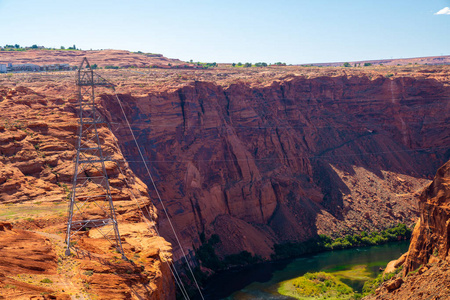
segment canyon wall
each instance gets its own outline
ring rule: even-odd
[[[410,246],[403,270],[407,274],[422,265],[427,264],[430,260],[445,259],[450,255],[449,251],[450,247],[450,160],[446,164],[439,168],[433,181],[423,192],[420,197],[419,203],[420,211],[420,218],[414,229]]]
[[[378,230],[400,222],[411,224],[415,221],[418,212],[415,197],[438,167],[448,159],[450,101],[448,80],[416,77],[348,76],[306,78],[292,75],[265,85],[237,82],[227,86],[197,81],[182,87],[138,96],[131,94],[118,94],[165,205],[183,245],[189,249],[200,246],[200,233],[208,237],[216,233],[220,238],[216,251],[223,256],[245,250],[268,259],[275,244],[291,241],[303,241],[320,233],[334,235],[363,230]],[[101,94],[105,115],[111,121],[123,153],[133,171],[151,188],[151,183],[115,97],[107,94]],[[151,195],[160,212],[160,230],[172,243],[175,239],[154,190],[150,188]],[[174,253],[176,258],[180,257],[179,249],[175,244]]]
[[[426,187],[421,194],[419,199],[420,217],[414,229],[408,252],[397,260],[390,263],[391,267],[398,268],[402,265],[402,272],[396,275],[381,286],[375,292],[364,299],[412,299],[450,299],[450,208],[450,160],[437,171],[434,181]]]

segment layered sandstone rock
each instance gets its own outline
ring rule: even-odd
[[[403,272],[380,287],[374,295],[367,297],[367,299],[450,299],[450,243],[449,239],[450,227],[450,160],[438,170],[433,181],[422,193],[419,201],[420,213],[420,217],[414,229],[409,249],[407,253],[392,266],[396,268],[403,265]]]
[[[110,179],[112,195],[119,221],[126,256],[135,262],[125,262],[120,259],[111,244],[94,230],[84,233],[82,239],[76,242],[79,250],[74,257],[65,257],[64,252],[64,234],[67,221],[67,210],[74,164],[75,147],[78,127],[76,110],[60,98],[68,95],[48,94],[20,86],[0,89],[0,219],[15,222],[0,224],[0,282],[0,294],[7,299],[28,299],[33,296],[48,299],[69,299],[70,295],[82,297],[97,297],[103,299],[175,299],[175,289],[169,266],[172,262],[170,244],[156,234],[155,227],[157,220],[156,210],[150,201],[146,186],[127,166],[113,135],[107,127],[99,127],[99,134],[104,153],[119,162],[106,162],[106,170]],[[86,212],[94,217],[97,211],[93,207]],[[86,174],[95,175],[96,170],[87,169]],[[36,230],[37,234],[23,229]]]
[[[334,235],[355,231],[381,229],[401,221],[411,224],[418,214],[414,195],[447,157],[449,69],[445,67],[368,68],[364,69],[277,67],[260,69],[239,70],[235,68],[203,71],[170,70],[141,70],[140,74],[128,70],[100,71],[117,84],[116,88],[151,171],[186,252],[200,245],[200,235],[203,231],[207,238],[215,233],[219,235],[218,254],[223,256],[245,250],[269,258],[275,243],[302,241],[319,233]],[[0,198],[26,211],[28,202],[43,205],[52,216],[62,213],[48,209],[63,203],[69,189],[76,136],[76,94],[72,74],[0,74],[0,83],[9,87],[0,89],[0,107],[3,113],[0,125]],[[114,96],[109,91],[101,96],[102,113],[109,120],[131,169],[122,174],[113,165],[109,167],[120,221],[139,222],[142,218],[135,206],[130,203],[124,178],[129,178],[135,191],[150,210],[148,218],[156,214],[149,202],[146,187],[133,173],[138,175],[147,185],[151,183]],[[46,217],[33,220],[20,220],[19,227],[40,229],[50,226],[54,233],[65,227],[43,213]],[[122,156],[110,131],[102,127],[100,134],[108,155],[120,160]],[[160,230],[171,241],[175,241],[164,212],[160,210]],[[181,249],[175,244],[175,258],[181,257]],[[154,190],[150,188],[151,197],[158,203]],[[394,76],[386,77],[387,72],[393,72]],[[127,244],[136,246],[129,238]]]
[[[320,76],[309,79],[303,76],[290,76],[260,85],[242,82],[224,86],[209,82],[195,82],[184,87],[137,96],[132,93],[119,95],[166,206],[184,245],[200,245],[199,234],[203,232],[208,236],[218,234],[222,243],[217,244],[219,255],[236,253],[245,250],[268,258],[275,243],[305,240],[319,233],[335,235],[360,230],[379,230],[399,222],[413,223],[417,215],[417,206],[414,195],[422,188],[437,167],[447,156],[449,99],[448,77],[444,76],[438,80],[429,78],[368,76],[362,74],[353,76]],[[148,174],[140,158],[115,97],[106,94],[102,96],[105,115],[113,122],[121,124],[116,132],[123,152],[134,172],[150,185]],[[161,222],[164,235],[175,241],[164,216]],[[179,248],[175,248],[176,257],[180,256]]]
[[[30,284],[33,275],[47,278],[57,274],[57,257],[53,246],[49,239],[34,233],[16,229],[9,223],[4,222],[0,222],[0,249],[2,254],[0,258],[0,280],[1,288],[0,299],[29,299],[46,295],[52,294],[55,299],[70,299],[69,295],[53,288],[46,284]],[[24,274],[26,274],[26,281],[22,279],[25,278]]]
[[[421,195],[419,202],[420,212],[420,218],[414,230],[404,269],[405,275],[430,261],[438,259],[444,260],[450,257],[449,248],[450,250],[450,160],[439,169],[433,181],[424,191]]]

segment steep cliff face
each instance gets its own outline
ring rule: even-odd
[[[447,81],[408,77],[390,78],[361,76],[318,77],[310,79],[300,76],[288,76],[264,86],[236,83],[224,87],[208,82],[196,82],[181,88],[140,96],[119,94],[160,192],[184,245],[200,245],[199,234],[204,232],[207,237],[214,233],[219,235],[218,251],[221,256],[246,250],[269,258],[274,243],[305,240],[318,233],[335,234],[357,230],[380,229],[397,222],[412,223],[418,213],[414,196],[423,186],[434,170],[448,158],[449,126],[449,87]],[[116,133],[123,152],[134,172],[149,184],[148,177],[114,96],[102,95],[105,113],[112,122],[118,125]],[[159,224],[164,236],[174,240],[164,217]],[[180,256],[177,247],[174,255]]]
[[[399,260],[391,262],[393,266],[398,267],[403,264],[403,272],[381,286],[374,294],[366,298],[369,299],[450,299],[450,293],[450,199],[450,160],[437,171],[434,181],[422,192],[419,202],[420,217],[414,229],[409,249]]]
[[[439,169],[433,181],[423,192],[420,197],[419,203],[420,211],[420,218],[414,230],[404,269],[404,275],[427,263],[432,259],[438,258],[443,260],[447,259],[450,255],[449,251],[450,247],[450,161],[449,161]]]

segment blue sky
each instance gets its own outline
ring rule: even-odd
[[[163,1],[147,0],[71,0],[0,0],[0,45],[11,44],[29,45],[36,44],[51,47],[70,46],[74,44],[81,49],[117,49],[161,53],[167,57],[206,62],[283,62],[295,64],[319,62],[346,61],[386,58],[399,58],[442,55],[450,55],[450,13],[450,9],[437,14],[441,10],[450,6],[450,0],[309,0],[167,0]]]

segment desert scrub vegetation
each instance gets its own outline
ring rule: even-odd
[[[385,282],[392,278],[397,276],[401,271],[403,267],[404,266],[400,266],[393,272],[385,274],[386,273],[381,273],[374,279],[366,281],[364,284],[362,292],[363,292],[363,296],[367,296],[367,295],[375,293],[375,290]]]
[[[379,232],[374,232],[368,233],[364,231],[358,234],[349,235],[333,239],[334,238],[324,235],[320,235],[304,242],[295,243],[274,244],[274,254],[270,257],[274,260],[292,258],[305,254],[331,250],[344,249],[348,248],[378,245],[390,242],[409,239],[411,235],[412,230],[404,224],[400,223],[396,226]],[[219,236],[214,234],[206,241],[204,233],[199,236],[203,244],[195,249],[195,255],[201,265],[216,272],[238,266],[244,266],[259,263],[265,261],[260,257],[245,251],[227,256],[222,259],[217,256],[215,249],[220,242]]]
[[[215,245],[220,244],[220,239],[218,235],[214,234],[206,242],[203,232],[200,237],[203,243],[200,247],[196,249],[196,256],[204,267],[208,268],[214,271],[218,271],[230,268],[236,266],[243,266],[257,263],[263,261],[262,258],[256,255],[255,256],[245,250],[239,253],[226,256],[222,261],[217,255],[215,251]]]
[[[201,286],[205,283],[211,273],[203,272],[202,267],[207,268],[215,272],[224,270],[239,266],[244,266],[261,262],[263,262],[263,258],[245,251],[235,254],[229,255],[222,259],[217,255],[215,249],[221,241],[218,235],[214,234],[208,239],[206,239],[205,234],[201,232],[200,238],[202,245],[195,249],[195,256],[199,264],[192,270],[196,280]],[[188,288],[187,289],[188,294],[193,297],[198,292],[194,288],[194,280],[186,264],[183,264],[182,267],[185,271],[186,276],[183,280]]]
[[[48,283],[49,284],[54,282],[52,280],[48,278],[45,278],[43,279],[39,282],[44,283]]]
[[[11,45],[7,44],[4,46],[0,46],[0,50],[3,51],[18,51],[37,50],[82,50],[75,47],[77,46],[73,45],[72,47],[67,47],[62,46],[59,48],[40,46],[36,44],[34,44],[31,46],[22,46],[18,44]]]
[[[324,272],[318,272],[316,273],[307,273],[300,277],[283,282],[278,289],[278,292],[283,295],[292,297],[298,299],[354,299],[356,298],[352,288],[342,282],[336,277],[331,274],[328,274]]]
[[[374,232],[368,233],[364,231],[358,234],[348,235],[344,237],[340,237],[335,239],[326,235],[319,235],[316,237],[301,243],[292,243],[276,244],[274,247],[274,254],[272,255],[272,259],[276,259],[293,258],[305,254],[323,251],[368,246],[378,245],[390,242],[409,239],[411,236],[412,230],[402,223],[400,223],[396,226],[379,232]]]

